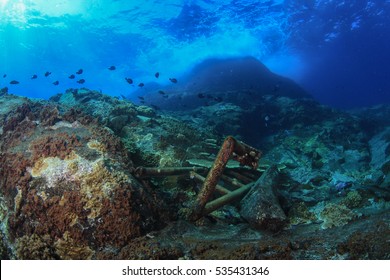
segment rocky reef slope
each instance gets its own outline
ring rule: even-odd
[[[389,259],[390,245],[387,239],[390,229],[390,135],[389,108],[385,106],[350,113],[337,111],[321,106],[312,99],[273,95],[264,95],[255,106],[242,106],[238,103],[222,101],[217,104],[179,111],[158,111],[148,106],[137,106],[129,102],[86,89],[71,89],[46,101],[22,98],[3,91],[0,95],[0,184],[1,252],[2,258],[29,259],[229,259]],[[276,187],[278,200],[288,220],[287,224],[279,233],[252,229],[239,214],[245,199],[225,206],[194,223],[186,222],[179,214],[182,209],[190,206],[201,186],[189,176],[174,176],[144,180],[134,177],[134,169],[139,166],[154,167],[210,166],[223,140],[226,135],[231,135],[262,150],[259,173],[276,164],[278,168]]]

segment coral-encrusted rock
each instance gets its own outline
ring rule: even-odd
[[[251,226],[258,229],[263,229],[273,231],[278,231],[282,229],[286,223],[287,219],[279,203],[275,193],[275,189],[278,172],[277,167],[273,165],[265,171],[263,175],[258,179],[250,191],[241,202],[241,209],[240,213],[243,218],[246,219]]]
[[[388,128],[373,137],[369,142],[370,149],[371,155],[371,160],[370,164],[373,168],[377,169],[381,169],[384,174],[388,173],[388,169],[387,171],[386,166],[390,160],[390,127],[388,127]]]
[[[325,228],[324,229],[333,227],[342,226],[346,224],[356,217],[356,214],[352,211],[346,206],[341,204],[328,203],[324,208],[320,214],[320,217],[323,221],[322,228]]]
[[[160,202],[152,191],[145,188],[131,176],[133,165],[126,150],[119,139],[108,129],[97,126],[95,122],[88,122],[88,118],[72,113],[60,114],[61,110],[51,106],[38,103],[26,103],[9,114],[4,123],[4,132],[0,137],[1,150],[0,169],[1,206],[7,208],[7,238],[12,244],[7,247],[14,248],[13,254],[16,258],[31,259],[88,259],[95,258],[97,253],[115,252],[135,238],[159,227],[165,219]]]

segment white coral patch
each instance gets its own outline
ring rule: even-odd
[[[57,186],[60,181],[73,182],[79,180],[80,177],[92,172],[95,162],[91,162],[75,154],[71,159],[67,159],[63,160],[57,157],[50,157],[42,159],[36,162],[33,168],[29,169],[30,174],[35,178],[40,177],[46,179],[46,188],[52,188]]]

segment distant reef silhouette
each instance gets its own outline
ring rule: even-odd
[[[234,103],[244,107],[253,105],[257,103],[257,98],[267,96],[284,96],[292,98],[313,98],[305,90],[292,80],[276,74],[272,72],[261,62],[253,57],[241,57],[237,58],[231,58],[219,59],[217,58],[207,59],[197,65],[186,75],[178,78],[178,82],[169,86],[160,87],[156,84],[150,84],[144,98],[164,109],[171,110],[177,110],[193,108],[212,105],[222,101]]]

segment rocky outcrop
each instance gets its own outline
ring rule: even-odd
[[[280,206],[277,196],[278,171],[276,165],[273,165],[265,171],[261,177],[256,181],[251,189],[248,193],[242,200],[240,203],[241,207],[240,214],[251,226],[257,229],[266,230],[276,232],[281,230],[285,226],[287,219],[285,214]]]
[[[194,109],[203,106],[210,106],[214,104],[223,102],[235,104],[244,104],[245,107],[251,107],[261,103],[258,101],[262,96],[271,95],[277,97],[283,96],[291,98],[307,98],[312,99],[310,95],[294,81],[271,72],[267,67],[258,60],[253,57],[240,57],[236,58],[216,59],[208,59],[195,66],[185,77],[179,77],[178,82],[168,86],[148,85],[146,93],[142,90],[142,94],[148,104],[157,104],[160,108],[172,111]]]
[[[14,248],[12,254],[19,259],[87,259],[96,258],[96,252],[117,250],[135,238],[161,227],[166,219],[162,202],[151,189],[146,188],[131,176],[133,164],[126,149],[120,139],[93,119],[86,117],[81,113],[73,110],[67,110],[51,103],[27,101],[8,113],[3,125],[3,132],[0,137],[1,150],[0,167],[1,209],[8,209],[2,218],[7,227],[8,247]]]
[[[70,89],[66,93],[55,96],[48,101],[34,101],[4,93],[0,98],[0,251],[3,258],[32,259],[178,259],[236,258],[249,259],[334,259],[369,258],[388,259],[388,220],[390,205],[388,152],[389,148],[388,111],[386,106],[366,110],[364,114],[341,112],[322,106],[310,98],[296,98],[271,94],[260,97],[253,106],[245,107],[243,103],[220,102],[192,110],[164,113],[155,108],[140,106],[87,89]],[[199,182],[188,176],[146,179],[133,177],[132,172],[137,166],[158,167],[199,165],[209,167],[213,161],[225,134],[231,134],[263,151],[256,174],[265,173],[244,200],[224,206],[192,224],[181,220],[177,212],[191,206],[200,189]]]

